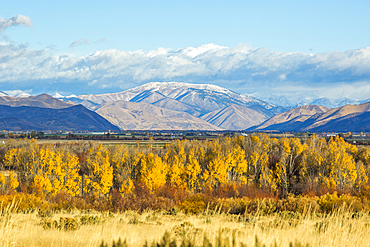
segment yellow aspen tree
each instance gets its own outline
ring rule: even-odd
[[[84,192],[88,193],[92,193],[97,196],[104,195],[110,192],[113,184],[113,167],[110,165],[108,153],[106,149],[105,150],[101,144],[97,147],[93,147],[89,149],[86,161],[88,172],[85,182],[86,182]]]
[[[226,138],[220,142],[222,155],[224,158],[225,167],[227,171],[227,178],[228,182],[238,182],[242,181],[246,182],[247,180],[245,176],[247,172],[248,165],[245,158],[245,152],[240,147],[235,145],[235,143],[237,139],[236,138],[230,139],[232,138]]]
[[[204,183],[203,178],[203,174],[205,170],[206,166],[206,159],[205,155],[206,151],[204,145],[205,142],[195,141],[194,140],[190,142],[190,147],[188,151],[187,152],[187,161],[186,165],[187,169],[187,179],[190,191],[191,190],[197,190],[199,191]]]
[[[178,149],[176,153],[168,154],[165,156],[168,157],[172,154],[172,161],[170,167],[169,180],[171,184],[172,185],[178,188],[183,188],[183,189],[187,187],[187,182],[185,176],[186,156],[186,154],[184,148],[181,141],[178,141],[177,146],[178,144]],[[171,150],[174,151],[176,150]]]
[[[0,174],[0,188],[3,189],[4,189],[5,185],[5,181],[6,183],[5,178],[5,177],[1,172]]]
[[[275,177],[270,181],[273,181],[278,187],[282,188],[284,193],[290,193],[294,182],[294,177],[297,181],[301,169],[301,165],[298,158],[302,153],[306,147],[298,138],[283,138],[279,140],[280,154],[281,155],[280,160],[276,165],[275,171],[271,174]]]
[[[141,160],[140,161],[140,168],[139,177],[138,181],[144,184],[148,190],[152,193],[153,193],[163,186],[165,185],[167,176],[168,168],[166,164],[158,155],[154,155],[153,153],[150,153],[146,156],[142,156]]]
[[[40,189],[40,192],[49,193],[52,191],[52,185],[49,179],[46,177],[42,175],[35,175],[33,179],[33,186],[32,184],[33,189],[37,191],[38,193]]]
[[[221,150],[221,147],[218,141],[209,141],[208,148],[206,156],[207,161],[205,169],[202,178],[205,183],[209,186],[216,188],[223,184],[227,183],[228,179],[228,169],[229,165],[226,161],[227,157]]]
[[[370,149],[367,147],[361,147],[358,151],[357,157],[358,161],[356,163],[357,177],[355,185],[355,190],[359,191],[367,184],[369,177],[368,179],[370,160]]]
[[[110,163],[113,168],[113,188],[119,189],[122,185],[123,184],[129,182],[125,180],[129,180],[132,182],[130,178],[131,176],[131,171],[129,171],[127,166],[126,165],[127,150],[122,146],[124,145],[113,145],[115,146],[111,146],[108,148],[109,156],[109,161]]]
[[[188,189],[192,190],[196,190],[200,189],[199,176],[201,172],[201,168],[198,160],[196,157],[196,151],[193,146],[189,151],[186,165],[185,169],[185,173],[187,184]]]
[[[350,153],[356,153],[357,149],[356,147],[347,143],[340,137],[336,136],[335,139],[331,138],[328,144],[327,150],[328,154],[325,161],[327,166],[327,174],[321,174],[321,176],[324,176],[324,181],[328,186],[332,187],[339,186],[343,190],[346,185],[353,186],[357,178],[357,174],[356,165],[354,159]]]
[[[65,162],[63,160],[63,154],[59,149],[56,153],[54,152],[49,153],[51,154],[49,164],[49,169],[51,169],[50,179],[53,186],[52,193],[52,194],[56,194],[60,192],[64,189],[64,180],[66,176],[65,166]]]
[[[263,133],[253,134],[249,137],[250,141],[250,144],[245,146],[248,151],[247,158],[248,164],[248,168],[249,172],[253,179],[254,184],[258,186],[265,185],[268,181],[270,175],[268,169],[269,155],[272,150],[272,141],[269,136]]]
[[[199,190],[203,182],[201,181],[202,173],[205,169],[204,164],[205,155],[204,154],[205,152],[199,141],[178,140],[170,145],[165,146],[166,151],[163,159],[167,164],[169,168],[168,181],[172,186],[179,188],[191,190]]]
[[[243,185],[244,184],[248,184],[248,163],[246,160],[245,153],[246,152],[239,147],[237,147],[233,149],[234,163],[233,168],[235,171],[235,178],[229,179],[232,181],[241,181]]]
[[[363,166],[364,164],[367,169],[370,165],[370,148],[366,147],[361,147],[360,149],[359,147],[358,154],[358,159],[362,161],[363,164]]]
[[[358,191],[359,191],[367,184],[369,179],[368,174],[368,170],[361,160],[356,163],[356,169],[357,177],[354,185],[354,189]]]
[[[16,157],[19,149],[17,148],[10,148],[5,154],[3,159],[3,163],[5,167],[15,167],[17,166]]]
[[[37,191],[41,191],[44,193],[51,193],[53,187],[50,178],[52,175],[52,171],[54,164],[52,157],[52,153],[49,148],[41,148],[38,150],[36,149],[32,150],[30,163],[27,164],[28,169],[30,170],[32,180],[32,188]]]
[[[63,180],[63,185],[62,190],[68,194],[72,196],[75,196],[80,194],[80,188],[79,186],[81,181],[81,177],[79,174],[80,166],[79,161],[77,156],[70,154],[66,153],[64,156],[66,160],[63,164],[62,169],[62,173],[64,176]]]
[[[124,167],[127,174],[127,178],[123,180],[121,184],[119,186],[119,192],[123,195],[130,195],[134,194],[135,186],[134,182],[139,180],[141,174],[140,173],[140,164],[141,160],[144,155],[143,153],[138,151],[140,149],[131,149],[127,154]]]
[[[303,153],[302,158],[302,177],[305,181],[309,181],[314,182],[320,173],[324,174],[325,166],[324,168],[323,164],[325,153],[325,148],[327,144],[324,138],[321,138],[314,134],[312,134],[310,138],[306,142],[306,148]]]
[[[11,190],[15,190],[17,187],[18,189],[19,183],[15,174],[12,170],[9,175],[9,187]]]
[[[21,141],[11,141],[7,142],[7,146],[9,146],[9,148],[4,156],[3,163],[8,169],[12,169],[17,170],[18,179],[23,182],[27,182],[29,184],[33,182],[33,177],[34,169],[30,169],[31,165],[36,162],[35,157],[30,156],[33,151],[38,148],[35,140],[23,140]]]

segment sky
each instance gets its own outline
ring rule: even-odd
[[[215,1],[103,1],[27,1],[14,0],[1,2],[0,15],[0,91],[13,95],[23,92],[31,94],[47,93],[74,94],[119,92],[152,81],[172,81],[215,84],[243,94],[260,95],[266,93],[293,94],[312,93],[321,97],[346,97],[356,99],[370,99],[370,28],[369,1]]]

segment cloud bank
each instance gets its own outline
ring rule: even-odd
[[[4,31],[4,29],[11,27],[19,26],[23,26],[22,25],[27,27],[32,28],[32,22],[29,16],[19,15],[8,19],[2,19],[4,18],[0,17],[0,33]]]
[[[79,87],[70,84],[78,85],[91,93],[110,92],[125,89],[151,81],[177,81],[199,83],[212,83],[242,93],[264,92],[278,90],[291,92],[308,90],[320,92],[323,96],[333,94],[353,94],[343,96],[360,98],[369,96],[370,68],[370,47],[342,52],[337,51],[317,54],[297,52],[283,52],[271,51],[266,48],[256,48],[246,44],[240,44],[234,47],[228,47],[211,44],[207,44],[197,47],[190,47],[179,49],[160,48],[148,52],[138,51],[123,51],[114,49],[97,51],[81,58],[70,54],[55,56],[43,50],[30,50],[26,46],[6,43],[0,43],[0,88],[9,85],[17,85],[23,88],[16,88],[23,91],[36,86],[42,89],[46,88],[80,94]],[[88,42],[87,38],[72,42],[71,47]],[[361,91],[359,87],[363,87],[365,91]]]

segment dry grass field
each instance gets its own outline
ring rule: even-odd
[[[272,246],[327,246],[352,246],[361,247],[370,246],[370,218],[368,214],[355,214],[338,211],[335,213],[324,216],[320,216],[310,213],[302,217],[296,217],[292,214],[269,216],[259,216],[258,214],[246,217],[209,212],[197,215],[186,215],[182,213],[175,215],[169,215],[164,211],[149,211],[139,214],[134,211],[127,211],[119,214],[75,211],[68,213],[64,212],[54,213],[40,213],[18,214],[3,210],[0,229],[0,246],[28,246],[32,247],[41,246],[101,246],[103,240],[109,246],[120,238],[127,241],[128,246],[143,246],[147,240],[150,245],[153,241],[160,242],[166,231],[170,233],[171,238],[179,242],[185,238],[189,239],[197,246],[202,246],[205,235],[214,246],[218,246],[216,240],[220,232],[223,239],[227,237],[231,244],[234,235],[238,246]],[[56,225],[47,225],[47,222],[61,222],[60,218],[67,219],[78,224],[70,224],[60,228]],[[256,236],[259,240],[260,244],[256,244]],[[290,243],[296,243],[296,245],[290,245]]]

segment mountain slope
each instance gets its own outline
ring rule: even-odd
[[[174,111],[159,107],[146,103],[138,103],[123,101],[116,101],[118,102],[108,103],[100,105],[96,112],[108,120],[122,129],[145,130],[221,130],[221,129],[203,120],[190,115],[189,113]]]
[[[69,101],[65,101],[65,102],[57,99],[47,94],[41,94],[39,95],[20,98],[8,96],[0,96],[0,105],[4,105],[16,107],[25,106],[39,107],[46,108],[59,109],[71,107],[72,106],[76,104],[74,103]]]
[[[332,109],[322,114],[316,119],[315,118],[315,122],[311,124],[308,128],[313,129],[325,125],[334,120],[341,118],[345,116],[349,117],[350,116],[355,116],[360,114],[366,112],[370,111],[370,102],[358,105],[347,105],[340,107]]]
[[[349,114],[345,116],[337,118],[327,122],[323,125],[310,128],[311,131],[321,132],[322,131],[329,131],[327,130],[338,132],[346,132],[351,131],[361,132],[359,131],[365,132],[369,132],[370,130],[370,114],[369,110],[364,112],[360,112]]]
[[[214,111],[207,114],[201,117],[201,118],[210,123],[224,129],[233,130],[242,130],[259,123],[267,119],[266,115],[263,114],[248,108],[244,106],[236,105],[231,105],[220,110]]]
[[[196,84],[172,82],[152,82],[122,92],[96,95],[91,94],[85,95],[80,95],[74,98],[68,98],[73,102],[81,104],[92,110],[97,111],[101,109],[101,105],[121,101],[140,103],[147,103],[152,105],[170,110],[189,114],[198,118],[198,122],[205,119],[213,125],[220,125],[217,127],[224,128],[240,129],[256,124],[260,123],[268,118],[287,110],[286,108],[273,105],[249,96],[239,94],[218,86],[207,84]],[[156,120],[160,121],[165,120],[165,125],[158,122],[159,126],[172,129],[179,125],[176,123],[171,127],[170,119],[160,117]],[[223,111],[223,116],[216,121],[211,117],[202,118],[207,114],[217,114],[218,111]],[[188,118],[192,124],[187,127],[194,129],[193,126],[194,119]],[[184,116],[189,117],[189,115],[183,115],[180,122],[185,123]],[[131,126],[137,128],[141,128],[137,122]],[[220,121],[221,118],[229,118],[228,122]],[[151,125],[145,125],[143,121],[142,124],[147,130]],[[114,122],[113,117],[110,115],[110,121]],[[158,111],[147,113],[154,117],[153,113]],[[125,126],[121,121],[120,126]],[[152,128],[157,128],[155,124]]]
[[[5,130],[33,130],[37,131],[46,130],[59,130],[80,131],[84,130],[91,131],[105,131],[109,130],[118,131],[118,128],[96,113],[91,111],[80,105],[72,106],[67,108],[57,109],[23,106],[15,107],[0,105],[0,129]]]
[[[140,102],[153,103],[166,97],[173,99],[191,106],[199,108],[209,112],[211,111],[218,110],[233,104],[248,106],[255,105],[259,105],[273,112],[276,106],[259,100],[255,98],[235,93],[227,89],[218,86],[207,84],[196,84],[172,82],[152,82],[122,92],[116,93],[96,95],[88,94],[90,95],[82,95],[76,96],[82,100],[87,100],[98,104],[114,102],[120,100],[136,102]]]
[[[165,98],[151,104],[158,107],[160,107],[165,108],[171,110],[189,113],[189,114],[193,116],[198,117],[207,113],[208,112],[197,107],[191,106],[173,99],[169,98]]]
[[[310,105],[308,106],[302,106],[298,107],[277,115],[271,118],[259,125],[251,127],[247,130],[281,130],[279,131],[297,130],[297,128],[301,128],[301,123],[305,121],[315,115],[323,113],[328,111],[330,109],[325,107],[316,105]]]
[[[346,131],[370,131],[370,102],[358,105],[347,105],[332,109],[320,109],[324,112],[320,113],[316,106],[304,106],[310,108],[315,107],[315,111],[307,112],[301,112],[302,107],[295,108],[288,112],[277,115],[269,120],[260,125],[247,129],[250,130],[267,130],[290,131],[314,131],[318,132],[325,131],[333,131],[337,132]]]

